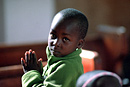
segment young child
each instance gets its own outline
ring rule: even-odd
[[[122,82],[120,78],[117,74],[110,72],[102,70],[96,70],[94,71],[88,72],[80,76],[78,80],[77,81],[76,87],[121,87],[122,86]]]
[[[88,21],[85,15],[76,9],[68,8],[69,9],[65,9],[56,14],[52,22],[49,34],[48,41],[48,46],[46,50],[47,57],[48,59],[47,64],[43,69],[42,66],[42,62],[40,58],[37,63],[37,60],[36,55],[34,51],[30,50],[25,53],[25,59],[23,58],[21,58],[21,62],[23,66],[23,69],[25,73],[22,77],[22,86],[25,87],[68,87],[74,87],[76,86],[76,82],[78,78],[82,73],[83,75],[83,68],[81,58],[79,55],[81,53],[81,49],[83,45],[84,41],[88,28]]]

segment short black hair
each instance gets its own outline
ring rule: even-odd
[[[78,10],[71,8],[66,8],[68,9],[64,9],[59,12],[60,14],[61,12],[65,20],[68,19],[76,19],[78,22],[77,27],[78,25],[79,38],[84,39],[87,33],[88,29],[88,20],[86,16],[81,12]]]

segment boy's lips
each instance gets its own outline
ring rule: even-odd
[[[60,54],[60,52],[56,51],[54,51],[53,54]]]
[[[53,50],[54,53],[61,53],[57,50]]]
[[[55,47],[51,47],[51,51],[58,52],[60,52],[59,49],[58,49]]]
[[[60,51],[55,49],[51,49],[52,52],[56,53],[60,53]]]
[[[55,56],[57,56],[61,55],[61,53],[59,49],[55,47],[50,47],[50,49],[51,53]]]
[[[58,57],[60,57],[58,56],[62,54],[58,51],[54,50],[55,51],[52,51],[54,56]]]

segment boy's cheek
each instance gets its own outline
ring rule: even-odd
[[[53,42],[49,37],[48,40],[48,45],[51,45]]]
[[[53,41],[49,41],[48,44],[48,46],[53,46]]]

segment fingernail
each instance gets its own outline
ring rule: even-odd
[[[27,55],[27,51],[26,50],[25,55]]]
[[[32,51],[32,53],[35,53],[35,51]]]
[[[29,49],[29,52],[32,52],[32,49]]]
[[[21,58],[21,62],[22,61],[25,59]]]
[[[40,58],[39,61],[42,61],[42,58]]]

